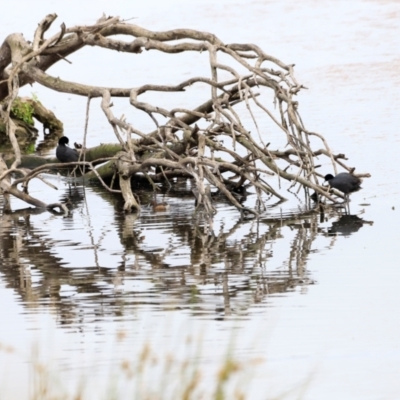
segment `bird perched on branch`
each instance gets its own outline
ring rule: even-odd
[[[324,178],[326,182],[328,182],[329,186],[338,190],[344,193],[346,201],[348,201],[350,193],[357,191],[361,189],[361,179],[358,178],[348,173],[344,172],[336,175],[335,177],[331,174],[327,174]]]
[[[73,162],[77,162],[79,159],[79,154],[77,150],[75,149],[71,149],[68,145],[69,141],[68,137],[64,136],[59,139],[57,148],[56,149],[56,156],[59,161],[63,163]]]

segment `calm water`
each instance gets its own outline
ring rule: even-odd
[[[354,219],[328,213],[323,220],[294,199],[268,212],[260,221],[240,221],[237,211],[219,198],[212,239],[204,230],[200,216],[193,215],[194,202],[189,181],[175,184],[169,192],[157,195],[171,204],[171,211],[155,214],[147,207],[153,195],[149,192],[139,192],[144,208],[140,216],[120,214],[121,203],[100,188],[69,187],[65,181],[48,176],[59,188],[58,192],[36,183],[31,193],[49,202],[70,199],[73,209],[68,217],[24,211],[25,204],[13,200],[13,213],[0,216],[0,398],[45,398],[52,390],[55,398],[80,392],[89,398],[180,398],[194,371],[200,371],[198,398],[210,398],[216,390],[217,374],[229,354],[239,365],[228,388],[230,399],[241,390],[250,399],[400,399],[400,323],[397,316],[400,305],[399,192],[398,160],[400,115],[400,3],[396,1],[292,1],[180,2],[138,4],[116,0],[85,7],[74,1],[51,8],[42,0],[32,9],[25,0],[0,18],[1,37],[18,30],[30,39],[37,24],[46,14],[55,11],[67,25],[91,23],[104,12],[126,18],[137,17],[135,23],[155,31],[183,27],[211,31],[227,42],[251,42],[260,45],[266,52],[296,66],[297,79],[308,88],[299,97],[301,114],[308,129],[323,133],[335,152],[344,152],[358,172],[370,172],[373,178],[364,180],[363,190],[352,196],[351,209]],[[56,77],[101,85],[133,86],[149,82],[175,82],[203,72],[202,56],[168,57],[167,62],[151,52],[138,56],[110,55],[96,49],[87,49],[70,57],[73,64],[59,64],[48,71]],[[84,129],[85,99],[53,93],[37,85],[23,90],[23,95],[34,93],[63,120],[67,136],[79,142]],[[95,100],[89,120],[89,146],[115,139]],[[141,129],[151,129],[151,122],[139,114],[132,114],[128,102],[116,101],[117,115],[126,114]],[[204,99],[196,88],[185,97],[186,106],[193,106]],[[156,101],[163,105],[175,99],[166,97]],[[253,203],[256,195],[250,194],[247,201]]]

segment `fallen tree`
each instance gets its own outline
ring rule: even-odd
[[[115,17],[103,17],[92,26],[77,26],[69,28],[62,24],[58,33],[46,39],[45,34],[58,16],[50,14],[40,22],[30,43],[21,34],[13,33],[5,39],[0,49],[0,117],[6,123],[7,133],[13,149],[14,159],[10,165],[0,164],[0,186],[4,194],[11,194],[37,207],[48,207],[41,201],[28,196],[28,183],[42,172],[61,166],[47,161],[26,171],[16,135],[16,125],[10,114],[20,87],[35,82],[53,90],[88,97],[87,116],[92,98],[102,98],[101,107],[118,141],[113,153],[94,158],[86,151],[86,130],[83,134],[83,150],[80,160],[75,165],[89,167],[87,176],[99,178],[106,189],[123,195],[125,201],[124,210],[140,210],[140,205],[131,189],[131,180],[140,174],[152,184],[177,177],[191,178],[195,183],[197,204],[203,204],[211,215],[214,209],[210,199],[210,185],[225,195],[233,205],[241,211],[247,211],[257,215],[264,205],[266,196],[282,201],[286,198],[264,178],[270,174],[291,182],[293,186],[313,190],[333,201],[332,194],[319,184],[316,157],[328,157],[336,174],[338,165],[351,172],[355,171],[344,163],[345,154],[333,154],[322,135],[308,130],[303,123],[298,110],[298,103],[294,98],[303,87],[295,78],[293,67],[267,54],[255,44],[225,44],[213,34],[187,29],[179,29],[163,32],[150,31]],[[157,85],[149,83],[133,88],[102,87],[67,81],[47,74],[46,69],[86,46],[96,46],[113,51],[139,54],[143,51],[156,51],[172,54],[184,52],[207,52],[209,57],[209,73],[204,76],[194,76],[175,85]],[[209,98],[193,109],[179,108],[166,109],[140,100],[140,96],[149,92],[184,92],[197,83],[209,86]],[[128,98],[131,106],[147,114],[154,124],[153,132],[142,132],[123,118],[116,117],[112,111],[112,101],[114,97]],[[272,150],[272,143],[265,143],[266,132],[261,130],[255,116],[255,109],[271,121],[285,139],[285,150]],[[258,209],[247,209],[233,195],[246,186],[254,187],[258,197]],[[252,134],[235,108],[238,103],[244,103],[257,132]],[[119,188],[115,189],[106,181],[110,174],[118,176]],[[275,106],[271,111],[264,99],[266,94]],[[312,149],[312,138],[319,140],[320,148]],[[109,162],[101,171],[94,168],[101,162]],[[19,178],[11,182],[10,173],[20,174]],[[221,63],[221,55],[230,62]],[[122,34],[131,41],[119,39]]]

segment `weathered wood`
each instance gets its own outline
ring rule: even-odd
[[[132,211],[130,210],[138,211],[140,210],[140,206],[136,200],[132,192],[130,178],[131,178],[130,169],[133,161],[127,152],[120,152],[116,155],[116,159],[115,163],[119,178],[119,184],[125,203],[123,207],[125,211]]]
[[[109,191],[122,194],[125,201],[124,210],[141,210],[131,188],[131,181],[140,173],[151,183],[180,176],[192,179],[195,184],[198,201],[212,214],[213,208],[205,189],[211,185],[225,195],[232,204],[240,210],[258,215],[260,210],[248,210],[230,193],[251,185],[255,190],[259,205],[263,204],[266,194],[281,201],[286,198],[275,188],[264,177],[276,176],[279,181],[283,179],[300,188],[312,189],[330,200],[336,201],[320,184],[316,160],[319,156],[330,162],[334,172],[339,166],[353,173],[354,169],[344,163],[345,157],[341,154],[333,154],[322,134],[306,130],[299,113],[296,96],[304,87],[296,81],[293,67],[268,54],[256,44],[224,43],[213,34],[189,29],[176,29],[164,32],[151,31],[113,17],[102,18],[92,25],[69,27],[62,25],[59,32],[46,39],[46,34],[56,18],[56,14],[50,14],[39,23],[31,45],[20,33],[7,36],[0,49],[0,100],[5,101],[1,111],[16,157],[9,164],[13,170],[28,166],[34,169],[15,182],[28,185],[29,181],[48,168],[82,166],[92,168],[85,176],[98,179]],[[61,166],[52,159],[47,160],[22,156],[16,140],[18,128],[10,118],[11,105],[20,87],[30,82],[36,82],[53,90],[87,97],[86,120],[82,143],[86,144],[87,126],[92,98],[101,97],[101,107],[115,135],[118,145],[101,145],[91,149],[83,149],[79,162]],[[156,84],[146,83],[136,87],[107,87],[64,80],[47,72],[47,68],[85,46],[94,46],[114,51],[139,54],[144,50],[173,54],[184,52],[208,52],[207,76],[195,76],[173,84]],[[209,98],[193,109],[165,107],[144,101],[144,95],[151,92],[179,94],[198,84],[208,86]],[[126,98],[134,109],[146,114],[154,124],[150,132],[142,132],[133,123],[113,112],[112,97]],[[270,143],[264,143],[271,135],[260,128],[253,109],[257,109],[265,117],[269,119],[287,143],[284,149],[271,149]],[[27,100],[37,113],[46,117],[37,117],[48,130],[62,131],[62,125],[51,113],[41,109],[40,103]],[[245,124],[234,106],[239,103],[243,103],[252,120],[253,134]],[[105,180],[117,174],[121,191],[113,189]],[[322,149],[314,150],[311,146],[311,137],[318,140]],[[220,80],[221,72],[230,74],[230,80]],[[97,169],[96,164],[109,161]],[[276,107],[270,107],[272,98]],[[4,180],[10,176],[5,171]],[[265,92],[270,93],[264,101]]]

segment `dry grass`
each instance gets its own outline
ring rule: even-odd
[[[148,343],[144,344],[135,359],[127,357],[119,361],[112,367],[108,376],[104,378],[96,374],[80,376],[77,368],[76,372],[77,376],[72,376],[73,386],[58,368],[42,359],[38,348],[34,346],[30,361],[30,400],[86,400],[94,398],[108,400],[130,399],[151,400],[169,399],[174,400],[207,400],[211,399],[220,400],[241,400],[246,399],[246,392],[256,365],[260,363],[253,360],[245,361],[239,361],[232,356],[231,345],[225,354],[218,367],[214,361],[210,363],[202,360],[201,353],[202,342],[188,337],[182,343],[184,357],[174,354],[161,355]],[[116,338],[117,344],[126,340],[126,333],[119,332]],[[98,396],[99,386],[106,386],[105,391]]]
[[[235,355],[233,340],[227,346],[225,354],[218,363],[213,360],[204,360],[201,349],[204,344],[199,338],[195,339],[189,336],[180,343],[182,353],[178,354],[161,354],[148,343],[144,344],[136,357],[125,357],[109,366],[110,372],[105,375],[98,374],[95,370],[81,375],[79,366],[66,374],[51,361],[41,358],[39,346],[34,346],[29,360],[30,368],[29,385],[30,393],[26,398],[33,400],[118,400],[122,399],[153,400],[244,400],[249,398],[252,379],[259,368],[263,368],[264,360],[260,359],[239,360]],[[299,387],[292,388],[278,396],[268,397],[268,393],[263,393],[266,398],[280,400],[287,398],[303,399],[313,379],[311,377]],[[12,358],[21,356],[14,348],[0,344],[0,353],[8,353]],[[119,332],[116,336],[116,347],[127,339],[127,332]],[[263,385],[258,390],[265,391],[267,387]],[[124,349],[128,348],[124,342]],[[13,396],[13,387],[10,394]]]

